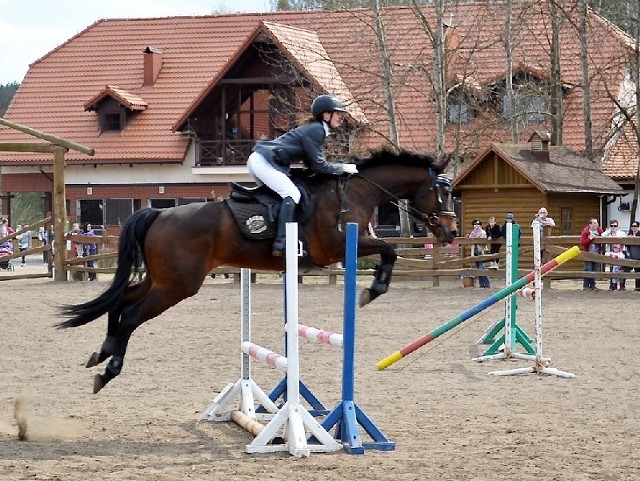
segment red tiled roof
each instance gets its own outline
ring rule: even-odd
[[[388,125],[378,46],[375,40],[371,10],[316,11],[136,19],[100,20],[32,64],[5,116],[10,120],[95,148],[93,158],[72,151],[66,155],[67,162],[97,163],[122,162],[182,162],[190,141],[172,129],[224,73],[259,33],[267,31],[286,51],[286,55],[309,73],[322,88],[333,89],[349,103],[355,115],[367,119],[369,130],[360,136],[361,145],[373,147],[386,143]],[[393,62],[395,82],[392,86],[401,144],[408,149],[433,150],[435,143],[435,114],[430,77],[433,70],[433,55],[428,35],[409,8],[386,8],[384,18],[388,50]],[[483,1],[452,5],[445,14],[456,30],[459,46],[446,77],[471,76],[480,86],[505,74],[503,42],[504,9],[500,5]],[[607,95],[607,86],[622,84],[625,58],[633,44],[623,33],[593,13],[590,22],[598,47],[590,51],[590,64],[604,74],[592,79],[591,104],[596,149],[605,144],[614,107]],[[133,117],[121,133],[100,135],[95,112],[84,111],[84,105],[107,85],[112,85],[147,102],[147,109]],[[514,45],[514,65],[524,64],[549,71],[548,37],[550,29],[544,0],[540,0],[529,8],[517,30],[521,33]],[[478,152],[494,141],[510,141],[509,128],[500,119],[500,112],[480,112],[475,120],[461,128],[462,150]],[[565,100],[564,143],[580,150],[584,143],[581,88],[573,88]],[[564,22],[562,35],[563,83],[580,87],[579,39],[568,22]],[[148,47],[162,49],[162,67],[153,87],[143,87],[143,51]],[[0,164],[51,163],[50,155],[0,152]],[[0,141],[31,141],[22,134],[0,127]],[[448,150],[453,150],[454,127],[447,127]],[[433,7],[424,7],[425,18],[434,19]],[[531,132],[522,129],[520,142],[526,140]],[[538,124],[531,128],[549,129]],[[303,51],[306,44],[313,52]]]
[[[88,111],[91,110],[95,110],[98,103],[106,97],[109,96],[115,99],[122,105],[131,110],[138,111],[144,111],[148,105],[142,98],[123,89],[121,89],[115,86],[107,85],[100,92],[84,104],[84,109]]]
[[[487,158],[490,153],[495,153],[505,162],[510,165],[543,193],[551,192],[560,193],[581,193],[588,192],[602,194],[621,193],[622,189],[616,182],[602,172],[595,163],[578,153],[562,146],[548,146],[548,158],[541,158],[540,152],[534,152],[530,145],[493,143],[462,170],[453,182],[454,189],[482,162]]]

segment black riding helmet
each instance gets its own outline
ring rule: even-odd
[[[311,112],[313,117],[317,117],[321,115],[325,112],[333,112],[337,111],[342,112],[346,112],[341,102],[334,97],[329,95],[320,95],[314,99],[311,108]]]

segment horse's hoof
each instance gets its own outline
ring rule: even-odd
[[[99,353],[97,352],[93,352],[87,359],[85,363],[85,367],[88,368],[96,366],[100,363],[99,358]]]
[[[96,374],[94,378],[93,390],[93,394],[97,394],[105,385],[100,375]]]
[[[371,302],[371,293],[369,289],[364,289],[361,293],[359,299],[359,307],[362,307],[366,305]]]

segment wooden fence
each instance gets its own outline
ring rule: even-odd
[[[483,275],[498,281],[505,279],[504,263],[506,250],[503,246],[498,254],[486,254],[479,256],[471,256],[471,245],[479,243],[478,239],[456,238],[454,242],[446,246],[432,246],[433,238],[428,237],[394,238],[383,239],[395,245],[399,256],[393,274],[394,279],[422,280],[438,287],[442,280],[455,280]],[[107,235],[106,230],[101,236],[89,236],[70,234],[65,235],[66,247],[74,244],[97,243],[99,253],[92,256],[69,258],[64,262],[64,268],[71,280],[87,280],[89,273],[114,274],[116,265],[118,237]],[[640,272],[634,272],[633,268],[640,269],[640,260],[615,260],[603,255],[581,252],[579,257],[559,267],[545,276],[545,287],[550,288],[553,280],[566,279],[581,279],[585,277],[583,261],[600,262],[600,271],[590,275],[600,280],[613,278],[640,279]],[[549,260],[571,247],[579,244],[579,236],[546,236],[542,238],[543,261]],[[518,248],[519,258],[518,273],[522,277],[533,269],[533,237],[522,236]],[[300,273],[300,282],[304,282],[305,277],[326,277],[331,285],[344,275],[344,270],[332,266],[324,269],[315,269]],[[608,237],[594,239],[595,244],[609,244],[640,245],[640,237],[613,238]],[[0,260],[17,258],[23,255],[32,255],[51,250],[49,245],[39,245],[23,252],[17,252]],[[211,272],[216,274],[231,273],[238,283],[240,268],[220,266]],[[373,265],[376,259],[372,257],[370,261],[360,261],[359,275],[371,275],[374,271],[366,263]],[[488,262],[499,261],[499,269],[480,269],[475,267],[475,262]],[[23,228],[33,231],[50,222],[48,218]],[[14,275],[10,278],[22,278],[51,276],[51,268],[47,274]],[[611,263],[625,267],[626,272],[609,272]],[[504,240],[486,241],[486,245],[498,243],[504,245]],[[265,271],[253,271],[254,275],[268,273]],[[93,268],[86,265],[91,261],[95,264]],[[18,232],[9,237],[14,239]],[[0,281],[7,278],[0,275]]]

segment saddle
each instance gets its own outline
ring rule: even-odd
[[[241,233],[247,238],[253,240],[271,239],[275,238],[278,214],[282,200],[280,196],[265,185],[254,187],[246,187],[233,182],[228,184],[231,188],[229,198],[224,200],[231,212]],[[302,195],[301,200],[296,209],[295,218],[299,224],[304,225],[311,213],[311,196],[305,188],[297,184]]]

